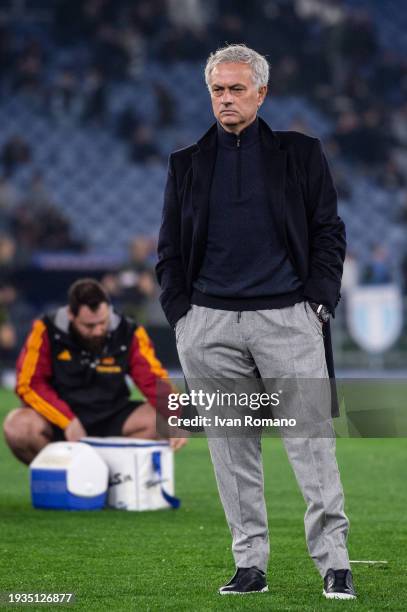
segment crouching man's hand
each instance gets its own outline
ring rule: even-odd
[[[87,433],[82,424],[78,418],[74,418],[65,429],[65,439],[68,441],[73,442],[77,441],[83,437],[86,437]]]
[[[183,447],[188,442],[187,438],[183,437],[173,437],[169,439],[170,446],[172,450],[177,451]]]
[[[177,451],[187,444],[189,435],[189,432],[179,428],[180,427],[173,427],[169,429],[169,436],[168,436],[170,447],[173,451]]]

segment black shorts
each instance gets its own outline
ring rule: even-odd
[[[94,421],[94,416],[92,422],[87,422],[86,417],[79,417],[86,431],[88,436],[104,437],[115,436],[121,436],[124,423],[130,414],[137,408],[145,403],[145,401],[139,401],[131,400],[122,408],[102,420]],[[61,441],[65,440],[64,431],[56,425],[52,425],[53,431],[53,441]]]

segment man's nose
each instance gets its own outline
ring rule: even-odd
[[[233,101],[233,96],[230,91],[226,90],[223,92],[222,99],[222,103],[226,105],[228,105],[232,103]]]

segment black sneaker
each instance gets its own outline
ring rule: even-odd
[[[228,583],[219,589],[219,593],[222,595],[236,594],[241,595],[253,593],[260,593],[267,592],[268,590],[265,573],[256,567],[252,567],[250,568],[238,568],[235,574]]]
[[[323,595],[328,599],[356,599],[357,596],[353,585],[352,574],[349,569],[341,569],[337,570],[329,569],[326,574],[324,580],[324,586]]]

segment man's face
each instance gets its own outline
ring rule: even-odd
[[[108,304],[103,301],[95,311],[91,310],[88,306],[84,305],[81,306],[76,316],[69,312],[69,316],[71,323],[74,335],[81,345],[92,352],[97,353],[101,352],[105,343],[108,330],[110,309]]]
[[[237,134],[254,121],[259,107],[263,102],[267,92],[267,86],[257,87],[253,81],[251,66],[244,63],[220,63],[212,70],[210,78],[210,92],[213,110],[215,117],[225,130]]]

